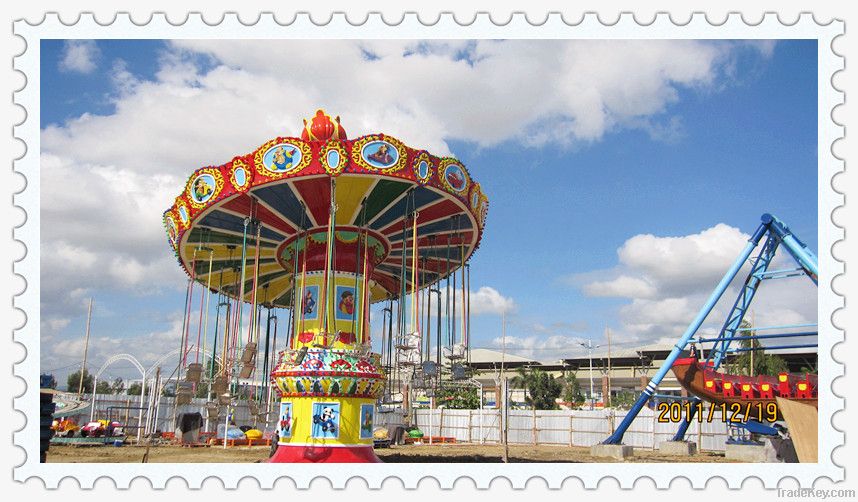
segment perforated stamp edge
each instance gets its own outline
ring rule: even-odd
[[[413,12],[389,22],[376,12],[354,22],[339,12],[318,23],[307,13],[300,13],[284,23],[271,14],[262,14],[251,24],[242,23],[237,14],[226,14],[217,22],[209,25],[200,13],[191,13],[182,23],[174,24],[162,13],[156,13],[138,25],[129,14],[119,13],[113,19],[103,23],[87,12],[68,25],[55,14],[48,14],[39,22],[15,21],[13,32],[27,43],[24,52],[14,58],[14,69],[24,75],[27,84],[14,95],[14,102],[25,109],[26,119],[14,128],[14,136],[26,144],[26,153],[15,162],[14,170],[26,178],[25,188],[14,196],[13,204],[27,212],[25,222],[13,231],[14,239],[26,246],[27,254],[14,265],[14,273],[24,278],[26,289],[14,299],[14,306],[25,314],[26,323],[14,332],[13,340],[24,347],[27,357],[13,368],[15,376],[23,380],[27,389],[14,399],[14,408],[28,417],[24,428],[14,433],[14,444],[26,452],[26,461],[14,469],[13,478],[21,483],[33,477],[41,479],[48,488],[55,488],[65,478],[73,478],[84,488],[92,487],[97,478],[108,477],[119,487],[128,487],[134,478],[147,478],[154,488],[163,488],[169,479],[182,478],[191,487],[199,487],[205,478],[218,477],[226,488],[235,488],[242,478],[254,478],[264,488],[272,487],[278,478],[289,478],[300,488],[308,487],[314,478],[326,478],[335,487],[345,487],[350,479],[362,478],[370,488],[378,488],[386,478],[396,477],[408,488],[416,487],[422,478],[435,478],[442,488],[451,488],[458,478],[471,478],[478,488],[488,487],[495,478],[507,478],[514,488],[523,488],[530,478],[540,477],[553,489],[574,477],[587,488],[596,488],[602,478],[615,478],[623,488],[631,488],[639,477],[652,479],[659,488],[667,488],[675,477],[686,478],[695,488],[704,488],[710,479],[723,478],[731,488],[739,488],[746,479],[757,478],[768,488],[775,488],[791,477],[803,487],[811,487],[817,479],[844,480],[844,468],[833,463],[832,451],[844,443],[844,433],[831,426],[833,415],[844,408],[844,399],[833,392],[833,381],[844,374],[844,366],[834,359],[833,348],[843,340],[844,332],[833,324],[832,315],[844,305],[844,298],[833,291],[832,280],[844,272],[844,264],[833,257],[832,246],[844,238],[844,230],[833,222],[832,213],[844,203],[844,196],[833,189],[831,180],[844,169],[844,162],[833,155],[832,144],[844,136],[844,129],[832,119],[832,110],[844,101],[843,94],[832,85],[833,75],[844,68],[844,59],[833,51],[834,40],[845,32],[843,21],[818,22],[811,14],[802,14],[792,23],[785,23],[775,14],[766,14],[757,24],[750,24],[739,14],[730,14],[721,24],[712,23],[700,12],[681,25],[662,12],[643,25],[630,14],[622,14],[614,23],[606,24],[595,14],[587,14],[571,23],[558,14],[551,14],[535,23],[519,13],[497,23],[486,13],[461,22],[447,12],[425,23]],[[448,463],[422,464],[419,470],[412,464],[361,465],[359,473],[350,468],[321,471],[318,465],[240,464],[111,464],[109,472],[86,464],[40,464],[38,458],[38,395],[39,363],[40,288],[39,169],[40,138],[39,119],[39,40],[48,38],[63,39],[198,39],[326,39],[330,38],[393,39],[473,39],[477,38],[542,39],[813,39],[818,40],[818,216],[820,274],[818,298],[819,354],[827,357],[819,372],[820,387],[829,390],[829,397],[820,400],[819,464],[719,464],[716,471],[707,463],[640,464],[632,462],[617,464],[466,464]]]

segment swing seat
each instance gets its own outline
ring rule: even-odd
[[[451,368],[452,376],[453,380],[463,380],[467,378],[466,371],[465,367],[460,364],[453,364]]]
[[[212,391],[218,394],[222,394],[227,391],[228,383],[228,378],[224,375],[220,375],[215,377],[212,384]]]
[[[320,332],[315,334],[312,340],[312,346],[315,348],[320,348],[327,349],[331,347],[327,342],[329,334],[327,333]],[[337,336],[335,334],[334,338]]]
[[[202,364],[198,363],[192,363],[187,365],[185,376],[185,381],[195,383],[200,383],[202,374]]]
[[[251,364],[246,364],[242,366],[242,367],[239,374],[239,378],[244,378],[242,379],[250,378],[255,368],[255,365]]]
[[[343,344],[350,345],[354,344],[356,341],[356,335],[353,333],[340,330],[338,331],[335,340]]]
[[[421,365],[421,369],[424,375],[429,376],[434,376],[437,374],[438,366],[435,362],[430,360],[425,360]]]
[[[231,396],[226,394],[219,394],[218,397],[218,404],[224,406],[229,405],[231,400]]]
[[[205,407],[206,411],[206,415],[209,420],[217,420],[219,416],[219,408],[217,402],[208,402]]]
[[[248,342],[243,349],[241,360],[242,363],[247,364],[251,363],[254,361],[257,349],[257,344],[254,342]]]
[[[192,397],[192,393],[189,391],[181,390],[176,393],[176,405],[183,405],[190,404]]]

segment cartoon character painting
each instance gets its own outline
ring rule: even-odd
[[[281,144],[273,153],[272,163],[278,171],[283,171],[287,170],[293,166],[296,149],[291,147],[286,150]]]
[[[283,438],[291,437],[292,425],[292,403],[286,402],[282,402],[280,408],[278,437]]]
[[[367,159],[369,160],[385,166],[392,164],[394,162],[394,158],[390,153],[390,146],[382,142],[374,153],[367,155]]]
[[[197,200],[201,202],[205,200],[213,191],[213,187],[202,177],[197,178],[193,185],[194,196]]]
[[[464,174],[459,167],[455,165],[451,165],[451,166],[447,168],[445,172],[445,176],[447,181],[455,190],[460,191],[465,188],[465,179]]]
[[[353,321],[355,314],[355,288],[348,286],[343,286],[337,285],[336,290],[337,306],[335,314],[337,320],[342,321]]]
[[[373,404],[362,404],[360,410],[360,439],[371,439],[373,436],[374,410],[375,411]]]
[[[354,314],[354,294],[349,290],[345,290],[347,291],[342,292],[340,301],[338,306],[338,310],[342,313],[346,314],[350,316]]]
[[[313,403],[313,415],[312,438],[337,438],[339,434],[340,410],[340,403]]]
[[[318,286],[309,286],[305,288],[302,302],[304,319],[309,320],[316,319],[318,313],[316,309],[316,299],[318,295]]]

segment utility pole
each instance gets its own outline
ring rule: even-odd
[[[502,386],[502,400],[501,417],[503,424],[503,437],[502,437],[504,448],[502,459],[504,463],[508,463],[508,455],[509,451],[508,438],[508,400],[509,396],[508,379],[504,376],[505,366],[506,338],[505,308],[502,312],[502,349],[501,372],[498,384]]]
[[[607,379],[607,395],[604,399],[607,408],[611,406],[611,340],[611,333],[607,325],[605,328],[605,332],[607,340],[608,356],[608,361],[607,368],[608,366]]]
[[[89,303],[85,336],[85,342],[83,358],[80,374],[79,382],[79,386],[77,394],[78,400],[80,400],[82,395],[84,378],[86,368],[88,345],[90,334],[91,315],[92,311],[93,300],[91,296]]]
[[[503,380],[503,405],[502,414],[504,426],[503,429],[503,442],[504,446],[503,457],[502,459],[504,463],[509,463],[508,424],[508,408],[509,410],[508,401],[508,396],[509,392],[508,383],[509,383],[508,378],[504,377]]]
[[[505,310],[502,310],[502,349],[501,372],[501,378],[503,378],[504,369],[505,363],[505,349],[506,345],[505,334],[505,325],[506,327],[505,318]]]
[[[755,346],[754,346],[756,339],[751,338],[750,345],[751,350],[750,351],[750,361],[749,376],[754,377],[754,366]],[[751,327],[754,327],[754,312],[755,311],[751,310]],[[755,336],[755,332],[752,330],[747,333],[751,336]]]
[[[592,339],[588,339],[586,344],[579,342],[579,346],[580,345],[588,349],[589,369],[590,398],[590,409],[593,410],[594,408],[594,392],[593,371],[592,354],[592,350],[595,348],[601,347],[601,345],[592,345]]]

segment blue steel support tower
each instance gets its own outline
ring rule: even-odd
[[[762,240],[763,235],[769,234],[762,250],[756,259],[740,293],[717,338],[709,340],[717,343],[709,355],[716,370],[729,350],[730,344],[733,340],[762,280],[771,278],[786,277],[799,272],[806,274],[816,284],[818,280],[818,268],[816,256],[806,245],[793,235],[786,225],[775,217],[767,213],[761,216],[761,223],[735,261],[723,277],[657,372],[613,434],[611,434],[602,444],[621,444],[625,433],[639,412],[655,394],[656,389],[682,352],[692,340],[703,322],[720,299],[730,284]],[[783,245],[799,265],[799,269],[769,272],[768,268],[779,244]],[[678,441],[683,439],[693,416],[685,417],[673,439]],[[796,334],[768,335],[762,337],[796,336]]]

